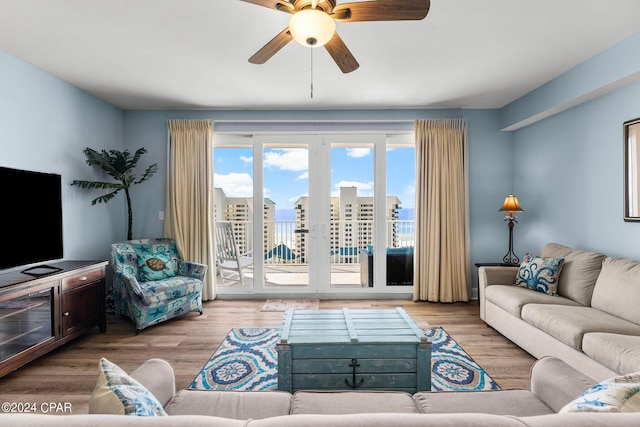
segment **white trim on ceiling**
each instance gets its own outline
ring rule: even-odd
[[[272,133],[287,133],[291,132],[304,133],[349,133],[353,132],[366,133],[402,133],[413,132],[415,127],[415,120],[381,121],[277,121],[223,121],[214,121],[214,132],[221,133],[239,133],[243,134],[252,133],[259,133],[263,134]]]

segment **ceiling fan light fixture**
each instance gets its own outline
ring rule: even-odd
[[[292,15],[289,21],[289,29],[293,38],[299,43],[304,46],[311,47],[317,47],[322,46],[329,42],[335,33],[336,28],[336,24],[333,18],[323,11],[315,9],[304,9]]]

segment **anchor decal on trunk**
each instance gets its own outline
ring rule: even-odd
[[[350,382],[345,377],[345,382],[347,386],[354,389],[359,387],[363,385],[365,379],[361,378],[359,382],[360,383],[356,383],[356,368],[361,366],[358,363],[357,359],[353,358],[355,359],[351,359],[351,363],[348,366],[353,368],[352,375],[352,381]]]

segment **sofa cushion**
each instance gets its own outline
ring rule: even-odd
[[[117,270],[121,269],[125,272],[132,275],[138,280],[142,280],[139,268],[140,264],[144,262],[139,259],[141,257],[152,257],[157,254],[164,254],[169,256],[173,261],[178,255],[176,243],[172,239],[160,238],[158,239],[145,239],[133,240],[117,243],[112,246],[112,259],[114,260],[113,267]],[[175,270],[173,263],[172,266]]]
[[[346,414],[342,415],[326,414],[303,414],[269,418],[261,420],[251,421],[246,425],[250,427],[524,427],[523,422],[516,418],[487,414],[471,414],[467,413],[445,414],[433,414],[428,416],[418,413],[411,414],[403,413],[372,413],[368,414]]]
[[[537,396],[555,412],[557,412],[567,404],[595,384],[594,380],[583,373],[577,370],[559,358],[551,356],[547,356],[539,359],[535,362],[531,369],[531,375],[530,390]]]
[[[571,347],[581,350],[584,333],[593,332],[606,332],[633,335],[640,335],[640,326],[595,309],[588,307],[565,306],[548,304],[527,304],[522,309],[522,319],[532,325]]]
[[[628,427],[640,425],[640,414],[632,413],[586,413],[574,413],[546,415],[519,418],[519,421],[523,423],[523,426],[530,427]],[[252,425],[250,427],[258,427]]]
[[[202,280],[181,276],[175,276],[167,279],[140,283],[140,287],[145,305],[155,305],[180,298],[185,296],[194,294],[202,289]]]
[[[156,281],[175,276],[173,265],[170,255],[168,253],[144,254],[138,253],[138,267],[141,282]]]
[[[541,257],[564,258],[564,262],[558,283],[558,294],[571,299],[585,306],[589,306],[591,302],[591,298],[594,287],[602,266],[602,262],[606,256],[605,254],[594,252],[573,249],[556,243],[549,243],[543,249]]]
[[[439,414],[460,412],[462,407],[465,412],[501,415],[526,416],[550,414],[555,412],[551,409],[534,394],[527,390],[502,390],[498,391],[456,392],[417,392],[413,397],[416,405],[423,413],[432,414]]]
[[[346,414],[391,412],[398,413],[419,413],[410,394],[403,392],[365,391],[305,391],[294,392],[291,414]]]
[[[640,372],[634,373],[612,378],[598,384],[589,389],[579,397],[574,400],[561,409],[559,413],[582,412],[640,412]]]
[[[516,275],[514,283],[515,286],[522,287],[554,296],[557,292],[559,276],[564,262],[564,258],[552,258],[536,257],[527,253],[524,257]]]
[[[520,318],[522,307],[527,304],[533,303],[540,304],[551,304],[577,306],[581,306],[580,304],[570,299],[556,295],[554,296],[539,292],[534,292],[529,289],[518,287],[511,285],[493,285],[487,287],[485,291],[485,298],[495,304],[517,317]]]
[[[610,369],[618,373],[623,374],[640,371],[640,336],[626,335],[606,333],[588,333],[584,335],[582,347],[584,353],[596,361]]]
[[[8,414],[0,413],[0,425],[4,426],[17,427],[186,427],[261,427],[260,424],[255,424],[242,420],[234,420],[225,418],[193,415],[166,417],[125,417],[121,415],[102,415],[77,413],[66,415],[51,413],[54,412],[24,414],[20,413]],[[256,423],[261,422],[257,419]]]
[[[175,396],[176,391],[175,376],[175,372],[171,364],[165,360],[157,358],[153,358],[146,361],[136,369],[130,373],[130,376],[135,379],[155,396],[163,407]]]
[[[235,419],[259,419],[290,414],[292,397],[290,393],[282,391],[271,391],[267,392],[257,391],[246,391],[180,390],[173,399],[164,408],[169,415],[204,415]]]
[[[591,305],[595,308],[640,325],[640,274],[640,262],[626,259],[609,257],[604,260],[601,272],[597,280],[593,293]]]
[[[387,255],[413,255],[413,247],[387,247]]]
[[[151,393],[136,380],[129,376],[118,366],[102,357],[99,363],[99,374],[96,386],[89,400],[89,413],[98,414],[113,414],[147,416],[163,416],[167,415],[162,406],[152,393]]]

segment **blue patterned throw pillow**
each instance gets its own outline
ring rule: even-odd
[[[515,285],[551,295],[557,294],[559,276],[564,262],[564,258],[546,258],[538,257],[529,254],[525,255],[515,278]]]
[[[140,281],[144,282],[161,280],[167,278],[175,276],[175,273],[170,255],[167,253],[160,253],[142,254],[138,253],[138,264],[140,277]]]
[[[559,413],[584,412],[640,412],[640,372],[621,376],[609,379],[594,386],[588,390],[579,397],[563,407]]]
[[[96,386],[90,398],[89,405],[89,414],[110,414],[144,416],[166,416],[167,414],[155,396],[137,381],[128,375],[118,366],[102,357],[99,364],[99,375]]]

